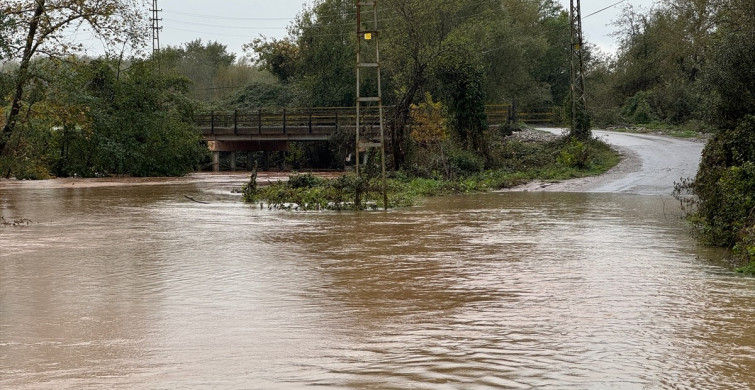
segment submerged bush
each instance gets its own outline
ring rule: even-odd
[[[601,173],[614,166],[619,160],[618,154],[600,140],[577,141],[569,140],[558,141],[533,143],[513,141],[497,150],[499,169],[484,170],[484,159],[472,153],[451,152],[447,162],[456,174],[452,180],[441,174],[424,176],[417,176],[414,170],[394,172],[387,183],[388,208],[412,206],[418,198],[424,197],[487,191],[513,187],[535,179],[546,180],[559,180]],[[367,171],[368,178],[361,178],[354,175],[346,175],[330,180],[319,178],[311,174],[293,175],[289,180],[254,189],[253,196],[245,197],[246,202],[263,201],[270,208],[304,210],[359,210],[383,207],[382,182],[378,174]],[[567,165],[558,163],[558,156],[575,152],[579,151],[579,160]],[[253,186],[247,185],[242,191],[246,191]]]
[[[692,216],[700,229],[704,240],[710,244],[731,247],[737,243],[739,230],[744,228],[755,206],[755,148],[755,116],[748,116],[735,130],[724,130],[714,135],[703,151],[701,165],[692,187],[693,192],[698,198],[696,211]]]
[[[690,206],[688,217],[697,229],[703,242],[713,245],[732,248],[735,254],[742,264],[748,264],[741,271],[752,273],[755,268],[755,116],[750,115],[744,118],[734,130],[723,130],[715,134],[704,149],[699,171],[694,181],[677,185],[677,193],[688,188],[697,197],[691,200],[682,198],[686,206]]]

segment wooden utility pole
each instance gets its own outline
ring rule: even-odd
[[[379,148],[381,156],[382,178],[382,186],[384,209],[388,209],[385,155],[385,138],[382,97],[380,62],[377,0],[356,0],[357,10],[356,34],[357,32],[356,56],[356,164],[355,168],[357,177],[361,176],[360,163],[360,154],[363,150],[366,154],[369,149]],[[366,130],[363,123],[364,117],[361,110],[363,106],[370,107],[378,107],[379,137],[363,137],[362,130]],[[377,94],[373,96],[362,96],[362,72],[375,71],[377,79]],[[371,60],[364,61],[368,56],[363,56],[362,47],[374,48],[374,56]],[[372,18],[362,19],[363,7],[372,8]]]
[[[590,122],[586,110],[584,74],[584,59],[583,55],[584,49],[582,27],[581,7],[580,0],[571,0],[570,14],[571,30],[571,99],[572,106],[571,119],[571,136],[581,139],[586,139],[590,137]]]

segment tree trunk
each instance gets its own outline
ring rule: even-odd
[[[394,170],[399,170],[404,162],[406,152],[405,148],[407,139],[407,135],[405,133],[405,129],[409,119],[410,111],[410,107],[413,102],[420,87],[424,81],[424,70],[426,65],[419,66],[408,89],[396,106],[391,125],[392,147],[394,166]]]
[[[34,41],[42,14],[44,13],[46,0],[36,0],[36,7],[34,16],[30,23],[23,55],[20,63],[19,70],[15,85],[15,90],[8,119],[0,135],[0,157],[5,157],[11,153],[9,145],[16,126],[22,103],[24,87],[29,77],[29,70],[31,59],[35,50]]]

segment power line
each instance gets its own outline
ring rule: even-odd
[[[185,25],[189,25],[207,27],[227,29],[253,30],[267,29],[268,30],[283,30],[288,28],[286,27],[278,27],[246,26],[241,26],[223,25],[189,22],[169,19],[169,21],[179,24]]]
[[[230,34],[210,32],[206,32],[187,29],[178,28],[174,27],[167,27],[168,30],[187,32],[193,33],[201,35],[213,36],[230,37],[235,37],[248,38],[251,36],[248,34]]]
[[[584,19],[597,14],[607,10],[611,8],[615,7],[615,6],[625,2],[627,0],[622,0],[609,6],[594,12],[583,17],[581,18]]]
[[[288,21],[295,20],[295,18],[270,18],[248,17],[233,17],[225,16],[209,15],[199,14],[177,11],[169,10],[165,10],[164,13],[194,17],[205,19],[237,20],[242,21]]]

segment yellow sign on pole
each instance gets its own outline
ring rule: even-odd
[[[365,33],[364,36],[365,40],[371,40],[372,38],[372,33]]]

